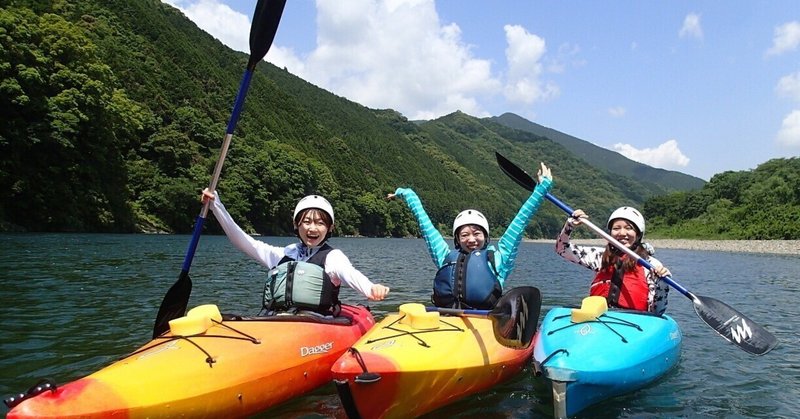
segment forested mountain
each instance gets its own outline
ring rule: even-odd
[[[592,166],[618,174],[631,177],[651,187],[655,196],[670,192],[695,190],[700,188],[706,183],[702,179],[678,172],[658,168],[654,168],[629,159],[616,152],[597,146],[591,143],[530,121],[512,113],[505,113],[497,117],[490,117],[491,120],[509,127],[526,131],[548,138],[560,144]]]
[[[174,8],[157,0],[10,0],[0,11],[0,181],[7,191],[0,205],[0,227],[5,230],[123,232],[151,231],[189,232],[200,208],[199,193],[208,184],[248,55],[232,51],[204,32]],[[555,195],[594,214],[605,214],[619,204],[641,205],[654,195],[652,184],[591,166],[568,149],[542,136],[457,112],[432,121],[413,123],[394,111],[369,109],[318,88],[264,61],[256,69],[217,190],[233,217],[248,231],[274,235],[291,234],[290,215],[298,197],[315,192],[329,197],[336,210],[338,235],[405,236],[417,233],[416,225],[404,204],[383,199],[399,185],[415,188],[433,220],[446,233],[457,211],[470,206],[486,213],[493,228],[492,235],[497,238],[528,194],[503,175],[493,160],[496,149],[535,174],[540,160],[554,168]],[[529,228],[530,237],[552,237],[563,224],[563,213],[546,203]],[[212,217],[206,228],[219,231]]]

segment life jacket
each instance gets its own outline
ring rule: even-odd
[[[502,290],[494,264],[494,251],[482,249],[469,252],[455,250],[451,251],[445,259],[443,266],[436,272],[432,297],[432,302],[439,307],[458,308],[491,309],[502,294]]]
[[[644,311],[648,311],[648,303],[649,289],[646,278],[645,268],[637,264],[633,271],[622,272],[621,261],[615,266],[610,266],[603,269],[597,273],[590,287],[590,295],[607,297],[609,307],[617,307]]]
[[[310,310],[325,315],[338,315],[341,304],[338,298],[340,287],[333,284],[331,279],[324,269],[326,258],[333,248],[324,243],[321,248],[306,261],[298,261],[286,256],[279,261],[278,265],[269,271],[264,290],[263,305],[267,311],[284,311],[292,309]]]

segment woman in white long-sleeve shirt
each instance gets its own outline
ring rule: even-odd
[[[270,270],[265,288],[265,309],[272,311],[303,309],[337,316],[340,305],[338,298],[339,288],[342,283],[358,291],[370,300],[383,300],[389,292],[389,287],[374,283],[354,267],[342,251],[331,247],[326,243],[333,229],[335,220],[332,206],[326,199],[318,195],[309,195],[299,201],[293,214],[293,223],[300,242],[283,247],[273,246],[255,239],[243,231],[234,221],[215,192],[203,191],[203,201],[211,199],[211,209],[232,244],[240,250],[266,267]]]

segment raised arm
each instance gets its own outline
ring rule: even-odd
[[[398,188],[394,194],[387,195],[387,199],[391,200],[399,197],[404,200],[415,217],[419,225],[420,230],[425,241],[430,255],[435,265],[440,268],[444,262],[445,258],[450,253],[450,247],[439,232],[432,223],[416,193],[411,188]]]
[[[514,267],[519,245],[524,234],[525,229],[532,218],[538,210],[542,202],[552,187],[552,175],[550,169],[542,162],[539,172],[539,181],[536,187],[528,198],[523,204],[510,224],[498,242],[498,248],[501,258],[498,268],[498,275],[502,285]]]
[[[216,219],[225,232],[227,237],[234,246],[269,269],[273,268],[284,255],[283,248],[269,245],[269,244],[259,241],[243,231],[233,219],[224,206],[216,192],[212,193],[207,190],[203,191],[203,201],[212,200],[210,207]]]

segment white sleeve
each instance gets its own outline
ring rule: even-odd
[[[335,281],[345,284],[358,291],[366,297],[371,296],[373,282],[369,280],[366,276],[355,268],[344,253],[338,249],[334,249],[328,255],[326,259],[325,268],[326,273]]]
[[[222,203],[218,195],[215,193],[216,198],[212,200],[211,208],[217,220],[225,232],[231,243],[238,249],[263,265],[269,269],[275,267],[285,254],[283,247],[272,246],[266,243],[257,240],[242,230],[233,220]]]

